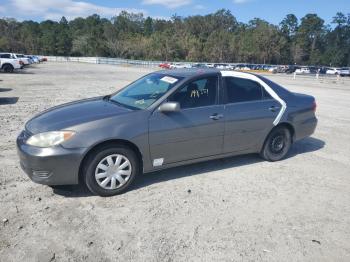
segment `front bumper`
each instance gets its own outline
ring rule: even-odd
[[[57,146],[50,148],[41,148],[28,145],[25,142],[28,137],[24,131],[17,137],[17,150],[21,167],[31,180],[39,184],[52,185],[58,185],[79,184],[79,168],[86,148],[71,149],[67,149],[61,146]]]

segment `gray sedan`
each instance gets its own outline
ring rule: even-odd
[[[241,154],[258,153],[267,161],[278,161],[285,157],[293,142],[311,135],[318,124],[315,115],[316,105],[314,97],[291,92],[262,76],[234,71],[221,71],[214,69],[180,69],[155,72],[147,75],[132,83],[123,89],[111,95],[77,101],[54,107],[39,114],[29,121],[17,139],[18,152],[22,168],[34,182],[47,185],[59,185],[85,183],[90,191],[101,196],[110,196],[121,193],[128,189],[138,174],[192,163]]]

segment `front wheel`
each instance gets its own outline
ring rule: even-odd
[[[5,73],[12,73],[14,70],[13,66],[8,64],[7,64],[3,66],[3,69]]]
[[[137,156],[134,151],[124,146],[108,146],[100,149],[90,155],[87,160],[84,168],[85,182],[88,188],[91,192],[100,196],[111,196],[123,193],[128,189],[139,172],[140,166]]]
[[[266,140],[260,154],[263,159],[273,162],[274,161],[278,161],[284,158],[288,152],[291,146],[292,140],[290,131],[287,128],[283,127],[277,127],[271,131]]]

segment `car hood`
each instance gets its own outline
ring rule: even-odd
[[[88,122],[124,114],[131,112],[133,111],[105,100],[101,97],[81,100],[61,105],[51,108],[37,115],[26,123],[26,130],[33,134],[50,131],[62,130],[71,127]]]

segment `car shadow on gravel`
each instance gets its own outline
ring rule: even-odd
[[[325,141],[319,139],[314,137],[308,137],[294,143],[288,154],[286,158],[291,158],[297,155],[311,152],[316,151],[323,148],[326,144]]]
[[[12,90],[11,88],[0,88],[0,92],[8,92]],[[1,79],[0,81],[2,81]]]
[[[29,71],[14,71],[12,74],[22,75],[23,73],[23,75],[26,74],[31,75],[36,73]]]
[[[55,194],[70,198],[79,197],[89,197],[94,195],[88,190],[88,188],[84,185],[79,185],[68,185],[56,186],[52,186],[53,192]]]
[[[0,106],[3,105],[8,105],[17,103],[17,102],[19,98],[20,97],[0,97]]]
[[[149,173],[141,175],[136,179],[129,191],[136,190],[154,184],[190,176],[203,174],[208,172],[212,172],[242,166],[261,162],[265,160],[260,158],[258,154],[249,154],[247,155],[243,155],[214,160],[193,164],[172,168],[166,170]],[[312,152],[321,149],[325,146],[325,142],[319,139],[311,137],[309,137],[294,143],[287,157],[287,159],[297,155]],[[52,191],[56,194],[67,197],[85,197],[94,196],[89,191],[85,185],[71,185],[69,186],[55,186]]]
[[[264,161],[258,154],[249,154],[247,155],[243,155],[208,161],[169,169],[162,171],[153,172],[148,174],[143,175],[138,177],[133,186],[130,190],[134,190],[154,184],[184,177],[195,175],[199,175],[204,173],[222,170],[257,163]],[[325,142],[319,139],[311,137],[309,137],[302,140],[296,142],[292,147],[286,159],[291,158],[297,155],[312,152],[321,149],[325,146]]]

